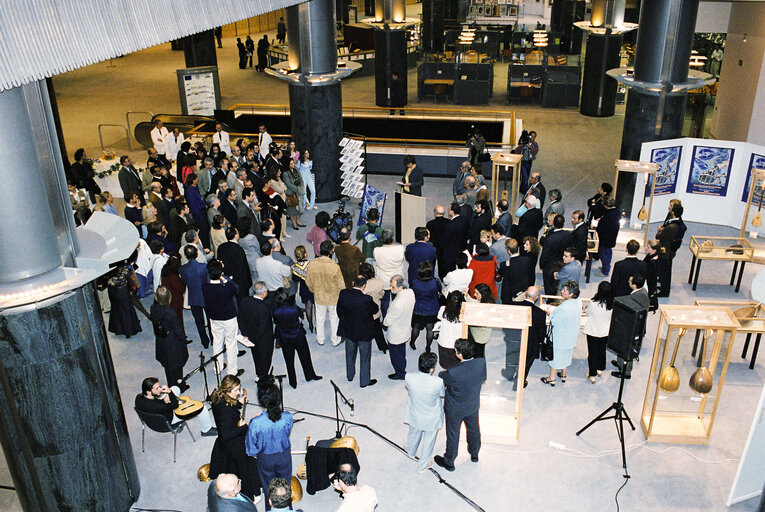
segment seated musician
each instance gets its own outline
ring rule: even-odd
[[[256,458],[247,456],[245,448],[245,440],[248,430],[249,420],[242,420],[242,408],[247,402],[246,391],[242,390],[240,379],[234,375],[227,375],[221,381],[219,387],[214,390],[211,397],[212,411],[219,433],[211,455],[210,468],[210,478],[216,478],[219,474],[234,473],[241,481],[241,493],[251,498],[260,494],[260,480],[258,475]]]
[[[146,377],[142,383],[142,393],[137,395],[135,399],[135,407],[138,411],[163,415],[172,424],[179,422],[184,418],[179,418],[174,414],[174,410],[179,407],[180,403],[177,394],[181,393],[175,385],[171,388],[166,385],[161,385],[156,377]],[[209,411],[203,406],[200,412],[196,417],[199,422],[200,429],[202,436],[215,436],[219,433],[212,425]]]

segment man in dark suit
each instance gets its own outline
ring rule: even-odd
[[[527,350],[525,365],[524,379],[524,388],[528,383],[528,375],[534,361],[539,358],[540,352],[540,345],[546,336],[547,330],[547,314],[538,306],[539,302],[539,288],[535,286],[531,286],[526,290],[525,299],[519,302],[515,302],[511,305],[523,306],[531,308],[532,324],[528,331]],[[517,371],[518,362],[517,355],[514,366],[511,360],[506,362],[506,367],[503,374],[508,380],[514,379],[509,370],[513,366]]]
[[[176,178],[178,183],[184,183],[183,178],[183,168],[187,166],[195,167],[196,163],[196,155],[191,152],[191,143],[188,141],[184,141],[181,145],[176,158]]]
[[[237,475],[229,473],[220,473],[216,479],[209,483],[207,497],[207,508],[208,512],[257,512],[257,508],[254,501],[240,491],[242,491],[241,479]],[[263,498],[259,497],[256,499],[259,501]]]
[[[539,192],[538,198],[539,200],[539,207],[541,211],[544,206],[544,204],[547,192],[545,186],[541,182],[541,177],[539,171],[532,171],[529,177],[529,188],[526,194],[534,193],[535,190]]]
[[[268,375],[271,365],[274,346],[273,317],[271,309],[265,300],[268,294],[268,289],[266,283],[259,281],[255,283],[253,296],[242,299],[239,305],[238,323],[242,335],[248,338],[253,345],[250,349],[255,366],[256,374],[259,379]]]
[[[464,221],[468,224],[468,228],[469,226],[474,212],[472,204],[468,202],[467,196],[463,193],[458,195],[455,200],[459,205],[460,210],[459,211],[460,216],[462,216]],[[466,236],[467,239],[467,233]]]
[[[583,264],[585,259],[588,259],[588,255],[587,251],[588,247],[587,243],[588,237],[588,227],[584,220],[584,214],[582,210],[577,210],[572,213],[571,221],[573,228],[571,235],[571,245],[577,249],[577,260]]]
[[[543,213],[537,206],[538,202],[537,198],[533,195],[528,195],[525,200],[524,204],[528,210],[519,218],[517,226],[515,226],[515,236],[513,236],[518,242],[521,247],[523,246],[523,241],[526,236],[531,236],[538,238],[540,230],[544,224]]]
[[[465,249],[466,240],[469,230],[469,218],[463,217],[460,213],[460,204],[454,201],[450,206],[450,212],[451,219],[444,230],[438,249],[438,260],[439,276],[442,280],[448,273],[456,268],[456,258],[457,254]],[[413,270],[416,277],[416,268]],[[411,276],[409,282],[412,283]]]
[[[501,304],[511,304],[519,293],[525,290],[533,284],[529,282],[530,271],[529,268],[532,264],[530,258],[524,255],[519,255],[519,245],[515,239],[507,238],[505,244],[506,250],[510,258],[498,266],[498,274],[502,277],[501,296]]]
[[[176,205],[173,199],[173,192],[171,188],[167,187],[161,189],[162,200],[157,207],[157,217],[164,226],[169,226],[172,218],[176,211]]]
[[[180,196],[177,201],[176,214],[171,214],[171,220],[170,225],[168,228],[170,240],[176,247],[180,248],[183,240],[183,236],[190,230],[195,228],[195,224],[191,215],[188,203]]]
[[[237,216],[240,223],[246,223],[249,227],[248,232],[260,239],[261,231],[260,205],[259,205],[253,188],[246,187],[242,191],[242,200],[237,209]]]
[[[638,241],[631,239],[626,245],[628,256],[624,259],[614,264],[610,280],[612,287],[614,297],[629,295],[632,291],[629,284],[630,276],[636,275],[647,276],[647,263],[637,257],[637,255],[640,245]]]
[[[430,243],[437,249],[440,245],[442,236],[447,224],[451,221],[445,217],[445,208],[441,205],[437,205],[434,209],[434,218],[427,222],[426,224],[430,237]]]
[[[672,268],[672,264],[677,250],[680,246],[682,242],[682,237],[685,231],[685,225],[682,220],[683,208],[678,199],[676,203],[671,204],[668,216],[663,225],[657,229],[656,238],[665,250],[669,260],[669,265],[667,266],[665,282],[668,284],[659,296],[665,297],[669,297]]]
[[[408,263],[408,282],[411,283],[417,278],[417,270],[420,263],[424,261],[429,261],[435,266],[437,255],[436,249],[429,242],[429,233],[426,227],[417,227],[415,230],[415,242],[407,245],[405,249],[405,258]]]
[[[378,380],[370,378],[371,350],[371,343],[376,331],[376,323],[373,316],[380,310],[371,297],[364,294],[367,279],[362,276],[357,276],[353,281],[353,288],[340,291],[336,309],[339,321],[337,335],[344,338],[345,344],[346,368],[347,378],[349,382],[354,380],[357,353],[360,353],[360,387],[364,388],[376,384]]]
[[[475,250],[475,246],[480,243],[480,234],[482,230],[491,230],[492,219],[488,201],[484,200],[479,200],[475,206],[475,214],[472,219],[469,235],[469,249],[472,254]]]
[[[563,264],[563,254],[565,249],[570,245],[571,239],[571,233],[562,229],[565,223],[565,219],[562,215],[558,214],[554,217],[553,224],[553,231],[545,237],[539,263],[540,268],[543,274],[544,289],[546,294],[551,295],[555,295],[558,291],[555,278],[553,274],[558,271]]]
[[[512,215],[508,211],[509,205],[507,200],[499,200],[496,206],[496,210],[499,214],[496,223],[502,225],[507,236],[511,236],[513,221]]]
[[[245,252],[238,244],[239,237],[238,230],[234,227],[228,227],[226,231],[227,242],[223,243],[218,247],[217,254],[217,259],[223,263],[226,272],[239,287],[237,298],[238,302],[248,296],[252,281],[251,275]]]
[[[443,456],[434,456],[434,462],[448,471],[455,471],[454,462],[457,456],[461,424],[465,422],[468,449],[473,463],[478,462],[478,455],[481,445],[479,421],[480,393],[483,382],[487,379],[486,358],[473,358],[473,342],[465,339],[458,339],[455,343],[456,356],[460,360],[460,364],[439,373],[439,377],[443,379],[446,390],[444,403],[446,439],[446,449]]]
[[[197,248],[192,245],[186,245],[183,250],[188,262],[179,268],[179,273],[183,282],[186,284],[188,295],[188,301],[197,329],[202,344],[204,348],[208,348],[210,341],[208,334],[209,327],[206,323],[204,310],[205,306],[204,296],[202,291],[202,287],[209,279],[206,264],[196,261],[199,253]]]
[[[629,277],[629,284],[631,292],[627,295],[623,296],[616,296],[615,301],[620,303],[633,310],[647,312],[650,304],[650,299],[647,291],[644,287],[645,281],[644,275],[634,274]],[[623,371],[625,379],[630,379],[633,361],[625,362],[622,357],[618,357],[610,362],[619,370],[610,372],[614,377],[621,378]],[[640,345],[645,332],[645,323],[643,326],[643,332],[637,334],[640,339],[635,341]]]
[[[227,189],[223,194],[224,196],[221,200],[219,208],[220,213],[223,215],[228,222],[230,226],[236,226],[238,219],[237,215],[236,191],[233,189]]]
[[[129,198],[132,193],[138,194],[141,206],[145,205],[145,199],[142,188],[142,179],[133,165],[133,163],[129,156],[125,155],[120,157],[121,168],[118,173],[118,180],[125,198]]]

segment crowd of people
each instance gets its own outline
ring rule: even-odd
[[[559,189],[546,190],[541,173],[530,166],[538,149],[534,133],[524,144],[529,178],[520,184],[520,208],[510,213],[507,199],[491,205],[486,181],[470,160],[461,163],[452,187],[453,203],[435,206],[432,219],[414,231],[414,243],[396,244],[392,230],[382,228],[378,210],[370,208],[358,228],[343,227],[333,240],[327,233],[331,215],[320,210],[303,243],[287,255],[282,242],[302,228],[302,212],[317,208],[309,150],[277,146],[262,125],[257,142],[232,141],[219,123],[209,153],[199,144],[194,147],[176,131],[168,133],[158,121],[155,144],[142,177],[125,156],[118,176],[127,202],[123,216],[134,224],[141,237],[136,253],[103,281],[110,301],[109,331],[129,337],[140,331],[136,308],[151,320],[156,340],[156,359],[164,369],[168,385],[186,386],[182,369],[188,358],[188,338],[183,325],[184,310],[190,309],[200,341],[227,375],[212,396],[212,412],[219,437],[211,459],[221,459],[209,499],[230,499],[241,494],[251,499],[290,476],[289,435],[293,419],[275,397],[269,374],[275,350],[281,350],[291,388],[299,386],[294,358],[296,352],[306,382],[322,379],[312,361],[308,332],[314,332],[317,346],[343,344],[347,379],[363,388],[377,384],[371,368],[372,345],[390,358],[389,380],[404,380],[409,397],[405,420],[410,427],[406,448],[422,472],[433,463],[453,472],[461,425],[465,423],[470,459],[477,463],[481,444],[478,414],[481,385],[486,379],[485,348],[493,333],[489,327],[471,326],[464,337],[460,314],[464,302],[507,304],[532,308],[525,368],[502,374],[509,380],[527,378],[534,361],[544,356],[550,371],[540,380],[548,386],[566,382],[577,340],[583,307],[579,284],[586,260],[600,260],[597,276],[605,277],[587,306],[588,379],[595,384],[606,368],[606,346],[612,309],[616,300],[645,311],[657,307],[659,297],[669,296],[672,261],[685,232],[680,201],[673,200],[666,219],[640,259],[640,243],[629,240],[626,258],[612,264],[612,254],[621,224],[610,184],[604,182],[585,208],[572,211],[567,230],[564,199]],[[247,395],[241,390],[238,343],[251,350],[263,413],[247,421],[239,415]],[[154,379],[135,403],[160,399],[169,413],[177,401],[174,393]],[[405,193],[421,194],[422,174],[411,156],[401,186]],[[349,495],[359,492],[354,466],[336,480],[336,487]],[[433,457],[436,433],[444,424],[447,437],[445,454]],[[612,375],[629,379],[632,362],[616,358]],[[418,372],[407,372],[407,345],[418,353]],[[112,196],[102,193],[102,211],[116,214]],[[155,302],[147,312],[138,299],[153,294]],[[200,429],[215,436],[208,413]],[[556,296],[557,307],[549,307],[541,295]],[[540,350],[552,338],[552,353],[546,356]],[[592,245],[591,230],[598,232],[598,250]],[[72,188],[89,188],[73,178]],[[366,504],[377,500],[365,491]]]

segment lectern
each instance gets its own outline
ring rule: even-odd
[[[426,198],[400,192],[395,192],[395,240],[399,243],[406,244],[414,242],[414,231],[416,227],[426,225]]]

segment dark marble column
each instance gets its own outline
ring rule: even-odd
[[[622,35],[588,34],[587,40],[580,107],[580,114],[596,117],[605,117],[614,115],[618,82],[613,78],[605,74],[607,70],[619,67],[620,59],[619,55],[622,42]]]
[[[0,316],[0,438],[19,498],[25,511],[66,511],[127,512],[138,498],[140,487],[101,312],[93,283],[35,305],[4,310]]]
[[[444,0],[422,0],[422,41],[423,51],[427,53],[435,53],[443,51],[444,43]]]
[[[317,190],[317,200],[322,203],[339,199],[341,190],[339,176],[340,141],[343,133],[341,85],[339,80],[325,85],[302,83],[289,83],[289,94],[292,128],[292,134],[299,149],[307,147],[312,154],[313,166]]]
[[[184,53],[186,66],[188,68],[194,67],[217,66],[217,58],[214,31],[212,29],[198,33],[190,35],[182,39]]]
[[[376,105],[382,107],[390,107],[389,90],[393,72],[397,72],[404,91],[404,107],[407,103],[407,70],[406,31],[402,29],[395,30],[385,29],[375,29],[375,91]]]

